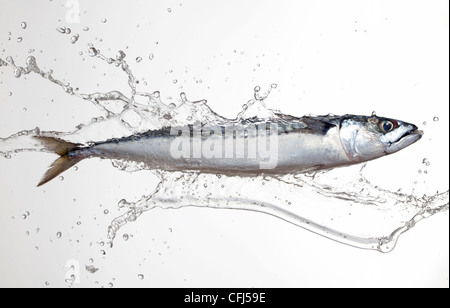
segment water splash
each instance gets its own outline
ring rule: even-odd
[[[133,222],[143,213],[154,208],[178,208],[188,206],[249,210],[270,214],[324,236],[359,248],[374,249],[384,252],[392,251],[400,234],[410,229],[419,221],[436,213],[448,210],[448,191],[430,197],[426,196],[419,198],[406,194],[390,192],[373,185],[364,178],[360,170],[351,167],[353,171],[338,169],[327,172],[319,172],[312,174],[301,174],[278,177],[262,176],[247,178],[240,178],[218,175],[197,174],[181,172],[170,173],[160,172],[160,183],[153,193],[136,202],[121,201],[118,206],[128,211],[114,220],[109,228],[109,238],[114,239],[118,230],[129,222]],[[347,179],[343,181],[345,174]]]
[[[143,213],[157,207],[166,209],[190,206],[258,211],[272,215],[334,240],[357,247],[387,252],[393,249],[400,235],[421,220],[448,209],[448,191],[421,197],[387,190],[371,183],[363,175],[364,165],[305,174],[293,174],[282,176],[266,176],[246,177],[151,170],[159,177],[159,183],[153,193],[134,202],[121,200],[117,206],[126,212],[113,220],[108,228],[108,235],[111,246],[121,227],[128,223],[136,221]],[[127,136],[166,126],[179,126],[197,123],[222,124],[245,119],[265,120],[278,118],[277,113],[267,107],[265,102],[270,92],[278,86],[274,84],[263,94],[260,87],[255,87],[253,98],[243,105],[242,109],[232,121],[213,112],[205,100],[189,101],[185,93],[180,93],[180,104],[164,104],[158,91],[151,93],[139,91],[137,79],[126,61],[126,54],[120,50],[114,58],[103,55],[99,49],[91,45],[88,52],[91,57],[99,59],[123,71],[127,79],[129,94],[113,91],[102,93],[78,93],[68,84],[53,77],[53,71],[44,72],[38,67],[35,57],[29,56],[24,67],[18,66],[10,56],[0,61],[0,66],[11,67],[16,78],[33,73],[60,87],[65,93],[90,102],[102,111],[103,115],[78,126],[71,132],[42,132],[38,129],[23,131],[4,139],[0,139],[0,154],[6,158],[23,151],[47,151],[32,137],[37,135],[57,137],[87,145],[91,142]],[[112,166],[130,172],[147,169],[146,164],[114,160]],[[429,165],[428,159],[424,159],[423,164]],[[128,235],[121,236],[128,239]]]

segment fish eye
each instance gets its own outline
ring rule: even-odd
[[[380,130],[384,133],[388,133],[388,132],[392,131],[392,130],[395,126],[393,122],[387,120],[383,120],[379,125]]]

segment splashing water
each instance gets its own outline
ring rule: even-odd
[[[152,170],[158,177],[160,181],[153,193],[134,202],[121,200],[118,205],[127,212],[114,219],[108,229],[108,236],[112,244],[120,228],[129,222],[133,222],[143,213],[157,207],[165,209],[190,206],[257,211],[272,215],[334,240],[357,247],[387,252],[393,249],[400,235],[414,226],[418,221],[448,209],[448,191],[430,196],[417,197],[412,195],[386,190],[371,183],[363,175],[364,165],[305,174],[292,174],[281,176],[264,176],[247,177]],[[0,61],[0,66],[12,67],[15,78],[34,73],[62,88],[65,93],[92,103],[105,114],[91,120],[86,124],[80,124],[73,132],[41,132],[39,128],[21,132],[4,139],[0,139],[0,154],[6,158],[23,151],[47,151],[32,137],[38,135],[62,138],[72,142],[88,144],[90,142],[122,137],[168,126],[181,126],[198,122],[211,124],[233,122],[213,112],[205,100],[190,102],[185,93],[181,93],[181,102],[178,106],[172,103],[167,105],[161,101],[159,91],[151,93],[137,91],[137,80],[125,59],[127,54],[120,50],[114,58],[105,56],[92,45],[88,54],[120,69],[127,75],[130,92],[129,97],[118,91],[103,93],[79,94],[68,84],[53,77],[53,71],[44,72],[38,67],[35,56],[28,56],[25,67],[18,66],[10,56]],[[259,86],[254,89],[254,98],[243,105],[235,120],[255,118],[260,120],[277,118],[275,112],[267,108],[265,102],[272,89],[277,88],[274,83],[265,94]],[[113,165],[117,168],[130,172],[148,169],[143,163],[114,160]],[[143,58],[137,57],[136,62],[140,62]],[[153,59],[153,53],[148,58]]]

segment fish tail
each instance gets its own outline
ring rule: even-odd
[[[58,138],[41,136],[35,136],[43,145],[45,149],[61,156],[58,159],[54,161],[45,174],[37,186],[41,186],[45,184],[53,179],[63,172],[67,170],[85,158],[85,156],[75,156],[69,155],[69,153],[76,150],[81,148],[81,145],[68,142]]]

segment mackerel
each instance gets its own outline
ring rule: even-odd
[[[335,115],[296,117],[277,113],[275,119],[263,120],[256,118],[224,122],[212,125],[197,123],[181,127],[165,127],[121,138],[91,143],[87,146],[73,143],[53,137],[36,136],[48,151],[54,152],[60,156],[50,167],[38,185],[43,185],[84,159],[89,158],[115,159],[143,163],[150,169],[170,171],[185,171],[234,175],[280,174],[299,173],[351,165],[371,160],[394,153],[412,144],[421,138],[422,134],[415,125],[398,120],[375,116]]]

